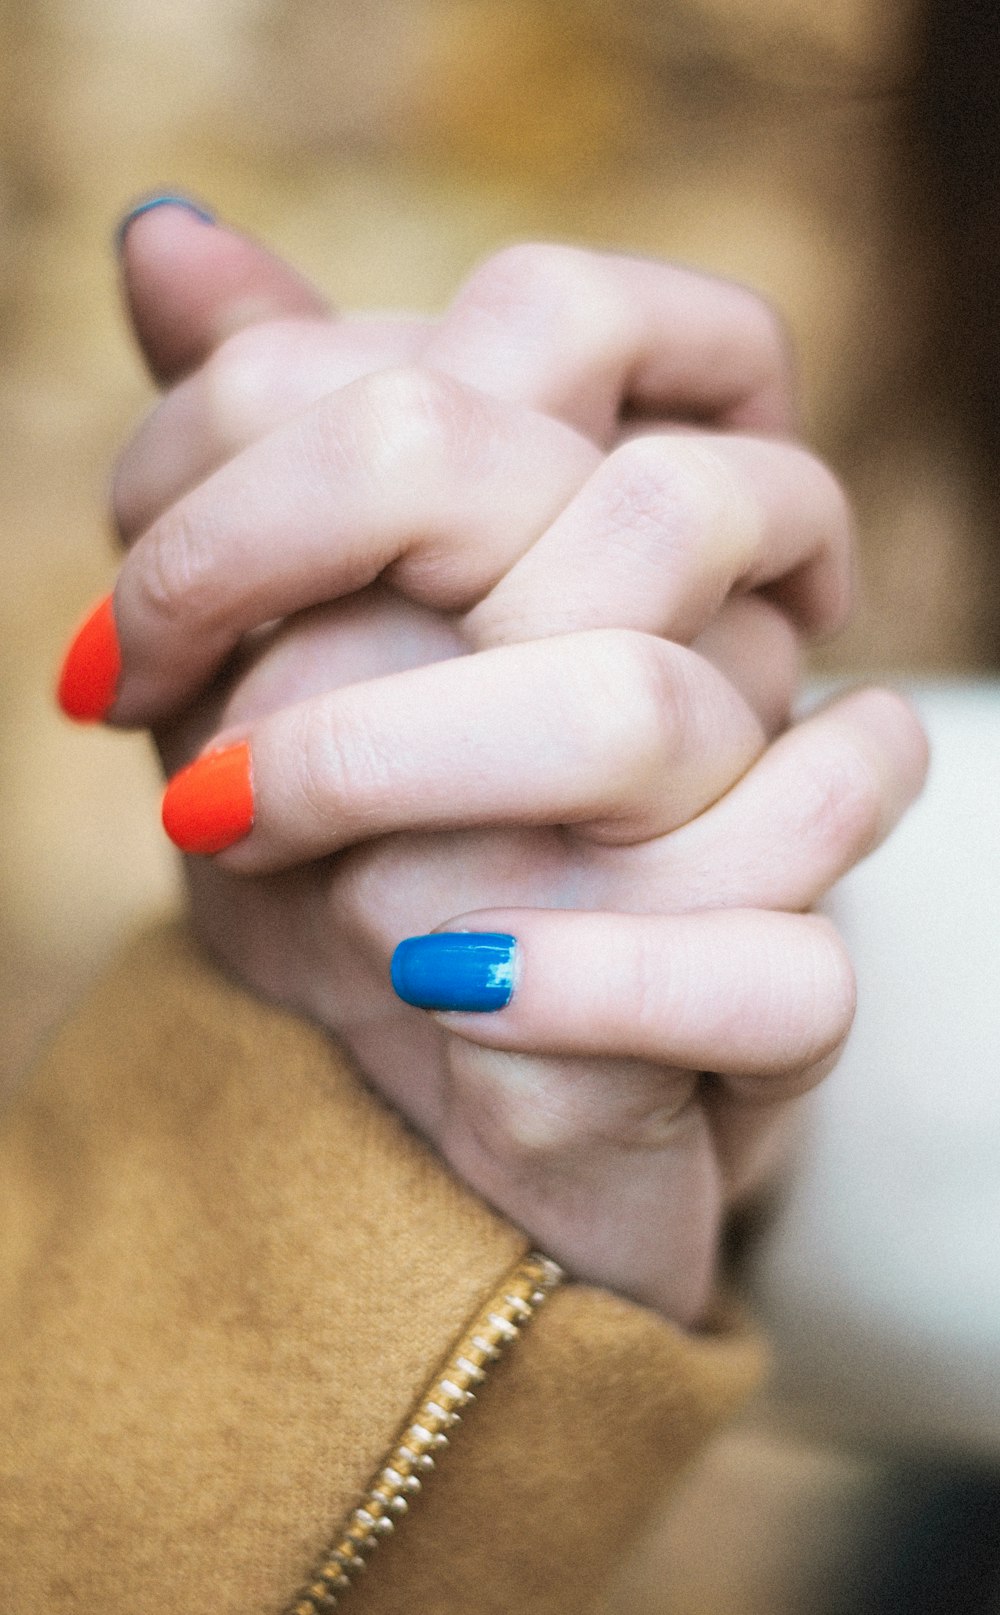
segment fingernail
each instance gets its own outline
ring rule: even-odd
[[[67,716],[79,722],[96,722],[102,719],[114,701],[121,670],[121,653],[113,611],[112,596],[108,595],[89,614],[77,631],[64,658],[57,685],[57,702]]]
[[[118,226],[115,235],[116,250],[120,253],[128,231],[133,222],[142,215],[160,207],[176,207],[185,209],[202,222],[210,225],[216,222],[214,215],[189,198],[181,194],[169,193],[162,193],[145,198],[133,206],[124,216]]]
[[[438,933],[406,939],[396,948],[391,963],[392,984],[397,995],[407,1003],[429,1010],[487,1012],[499,1010],[509,1003],[514,992],[517,943],[513,936],[501,933]]]
[[[254,809],[250,748],[248,743],[241,742],[204,755],[174,776],[165,791],[162,807],[163,825],[170,839],[185,853],[207,855],[220,852],[244,838],[254,826]]]

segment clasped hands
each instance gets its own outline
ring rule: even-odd
[[[795,1097],[827,1072],[850,1026],[855,993],[849,960],[828,921],[804,912],[892,827],[922,784],[926,747],[910,708],[889,691],[854,691],[789,727],[802,635],[837,628],[850,605],[851,522],[833,476],[793,440],[792,377],[782,333],[766,307],[743,289],[655,263],[553,247],[509,248],[477,270],[442,317],[335,318],[314,290],[258,245],[177,205],[138,215],[123,236],[123,276],[133,328],[165,396],[125,450],[114,483],[115,520],[127,549],[112,602],[117,671],[106,720],[154,730],[169,775],[165,820],[185,849],[194,927],[224,965],[253,988],[324,1023],[379,1092],[432,1141],[456,1172],[579,1277],[610,1285],[688,1324],[705,1312],[724,1210],[769,1168]],[[65,688],[84,654],[71,648]]]

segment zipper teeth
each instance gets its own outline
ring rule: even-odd
[[[286,1610],[284,1615],[327,1615],[336,1610],[381,1539],[391,1533],[449,1441],[448,1433],[457,1423],[493,1364],[514,1340],[563,1277],[562,1269],[547,1257],[533,1252],[517,1263],[460,1338],[453,1351],[422,1397],[397,1442],[315,1569],[312,1576]]]

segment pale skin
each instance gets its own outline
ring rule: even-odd
[[[856,691],[788,729],[802,633],[834,630],[849,609],[851,532],[848,510],[831,474],[789,438],[795,409],[783,338],[766,308],[745,291],[661,265],[562,249],[517,248],[474,274],[441,319],[335,319],[315,292],[257,244],[170,207],[140,217],[126,235],[124,273],[136,333],[165,397],[125,451],[115,482],[116,520],[129,549],[114,596],[124,669],[111,721],[153,726],[171,772],[208,744],[248,738],[254,760],[255,825],[243,842],[212,858],[187,860],[195,926],[225,964],[257,990],[318,1018],[342,1041],[370,1081],[430,1138],[456,1171],[578,1276],[611,1285],[688,1324],[705,1312],[723,1211],[767,1169],[793,1101],[828,1070],[851,1024],[854,990],[849,960],[828,922],[804,912],[891,828],[919,789],[927,762],[922,734],[906,703],[887,691]],[[508,931],[519,939],[519,982],[510,1006],[492,1014],[426,1014],[394,998],[387,961],[399,939],[435,929]]]

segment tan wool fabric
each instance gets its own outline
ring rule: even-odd
[[[528,1244],[524,1237],[457,1184],[428,1148],[368,1091],[318,1029],[250,997],[221,977],[180,930],[163,928],[126,952],[14,1099],[0,1134],[0,1583],[16,1615],[162,1615],[279,1615],[360,1493],[461,1329]],[[759,1350],[738,1328],[694,1339],[612,1295],[570,1285],[557,1292],[482,1388],[433,1477],[345,1603],[361,1612],[584,1609],[657,1490],[756,1378]]]

